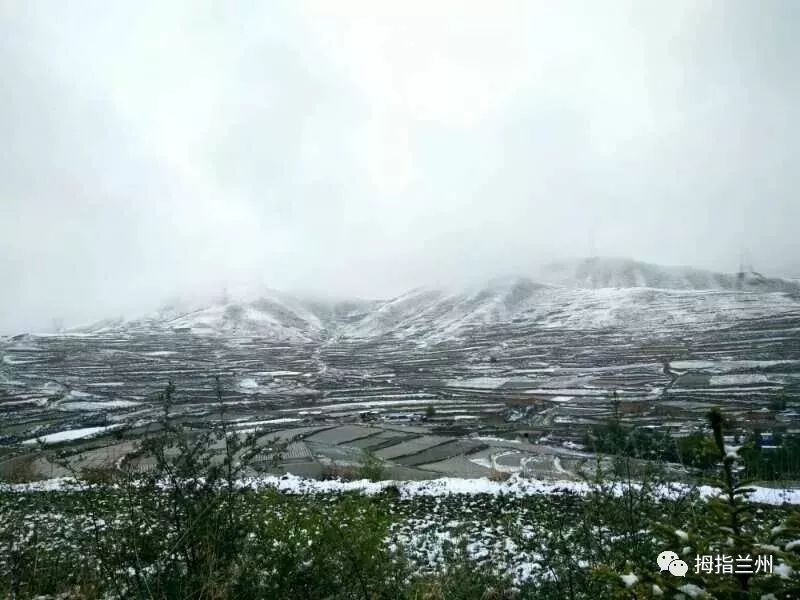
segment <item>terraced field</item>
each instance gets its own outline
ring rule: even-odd
[[[39,443],[82,450],[109,445],[107,462],[117,459],[117,438],[136,439],[163,413],[159,393],[170,380],[178,387],[172,410],[185,422],[201,428],[221,417],[215,377],[219,379],[226,420],[242,432],[261,430],[294,442],[282,468],[313,474],[330,464],[355,464],[369,451],[409,478],[521,471],[569,476],[583,456],[578,446],[587,427],[616,415],[628,422],[662,428],[680,436],[699,423],[709,406],[723,405],[727,414],[746,425],[792,430],[799,427],[797,407],[800,400],[800,299],[791,293],[707,292],[640,289],[616,290],[575,290],[530,288],[514,284],[475,299],[423,294],[392,301],[363,317],[331,318],[323,328],[288,337],[231,330],[192,329],[190,317],[182,317],[179,328],[151,321],[60,335],[22,335],[0,340],[0,442],[7,457],[36,454]],[[771,401],[781,394],[787,406],[777,411]]]

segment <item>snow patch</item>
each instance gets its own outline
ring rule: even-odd
[[[127,400],[111,400],[107,401],[85,401],[63,402],[57,407],[61,410],[75,410],[98,411],[125,408],[130,408],[141,405],[141,403]]]
[[[477,377],[472,378],[448,380],[445,384],[449,387],[456,387],[482,389],[497,389],[509,381],[507,378]]]
[[[22,443],[26,445],[33,445],[39,443],[49,444],[86,438],[92,437],[111,430],[118,429],[122,425],[113,425],[107,426],[92,427],[62,431],[26,440]]]

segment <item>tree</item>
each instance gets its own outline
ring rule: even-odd
[[[720,557],[755,557],[767,554],[771,556],[778,575],[757,575],[736,570],[731,574],[695,572],[692,568],[686,578],[678,583],[670,575],[658,576],[656,580],[661,589],[679,591],[679,586],[691,585],[713,598],[764,598],[767,593],[775,594],[774,598],[794,598],[800,590],[798,571],[800,564],[800,543],[796,549],[790,540],[800,538],[800,518],[795,514],[781,523],[771,524],[758,507],[748,499],[753,491],[741,477],[740,457],[736,453],[726,452],[723,434],[725,421],[719,409],[714,407],[707,416],[712,433],[711,441],[717,458],[713,479],[708,481],[720,491],[699,506],[700,510],[688,515],[684,529],[677,530],[661,527],[669,541],[669,548],[681,549],[684,560],[705,556]]]
[[[685,437],[681,438],[678,443],[680,458],[685,465],[705,470],[709,469],[717,465],[721,456],[715,442],[706,435],[698,432]]]

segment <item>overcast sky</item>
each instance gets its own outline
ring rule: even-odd
[[[734,271],[744,251],[760,272],[800,275],[800,1],[757,1],[422,2],[200,2],[37,2],[0,0],[0,333],[47,326],[58,315],[68,324],[137,311],[172,295],[227,282],[246,281],[334,295],[387,296],[418,284],[529,271],[535,264],[560,257],[611,255]]]

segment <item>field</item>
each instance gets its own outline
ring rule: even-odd
[[[498,471],[573,480],[589,455],[581,446],[588,428],[615,418],[624,423],[683,437],[701,425],[708,408],[719,405],[744,433],[753,428],[791,432],[800,430],[797,407],[800,396],[800,303],[784,293],[613,290],[531,291],[526,305],[514,288],[503,297],[454,303],[446,298],[404,298],[355,318],[331,318],[324,329],[302,330],[282,339],[227,328],[207,329],[206,316],[130,324],[59,335],[22,335],[0,340],[0,443],[7,457],[32,459],[38,477],[65,474],[38,455],[39,442],[84,455],[95,466],[112,463],[162,414],[158,396],[169,380],[178,388],[171,409],[188,424],[201,428],[222,418],[215,377],[219,379],[226,421],[242,432],[257,430],[296,442],[282,467],[285,472],[313,475],[332,463],[350,465],[368,451],[386,460],[387,478],[424,479],[441,475],[482,476]]]
[[[754,598],[789,598],[796,591],[799,485],[788,479],[758,481],[747,498],[747,522],[729,522],[742,500],[724,504],[725,470],[757,431],[766,449],[800,434],[800,301],[790,293],[652,290],[564,290],[517,285],[459,298],[422,293],[318,315],[290,304],[258,304],[99,326],[60,334],[26,334],[0,339],[0,473],[7,483],[0,484],[1,591],[21,597],[115,597],[570,598],[701,597],[709,590],[741,590],[741,580],[708,578],[700,572],[680,582],[656,570],[654,559],[664,548],[677,548],[686,559],[727,548],[723,531],[738,531],[733,544],[752,553],[771,552],[777,569],[748,581]],[[666,441],[669,452],[691,439],[704,464],[687,455],[626,455],[596,433]],[[714,406],[723,409],[726,428],[715,451],[707,415]],[[208,444],[194,470],[185,467],[200,440]],[[207,483],[227,466],[237,470],[226,482]]]

